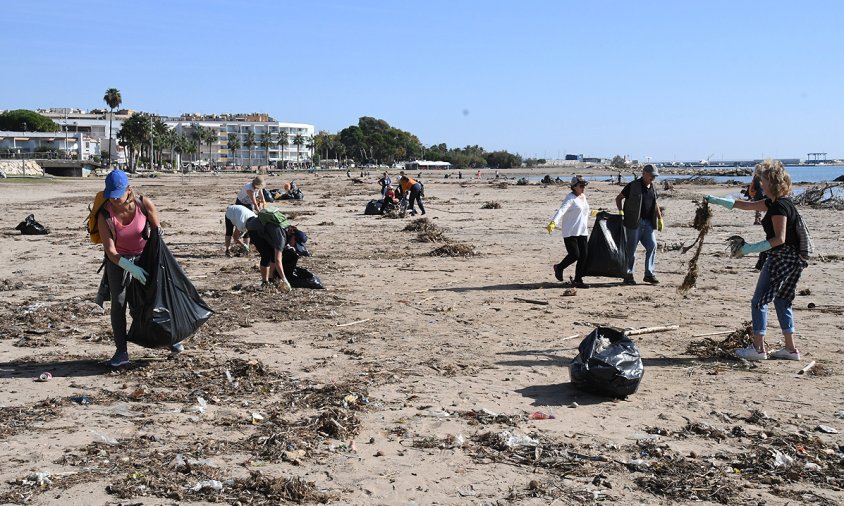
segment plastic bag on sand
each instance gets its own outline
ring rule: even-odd
[[[29,214],[25,219],[16,226],[16,230],[20,231],[22,235],[44,235],[49,234],[49,230],[43,225],[36,221],[33,214]]]
[[[592,332],[580,343],[578,355],[571,361],[569,369],[572,383],[584,390],[613,397],[626,397],[636,391],[643,376],[644,370],[639,351],[634,342],[621,332],[610,328],[599,327]]]
[[[153,348],[177,344],[195,333],[198,328],[214,314],[213,310],[204,302],[183,270],[167,247],[159,232],[152,234],[136,264],[148,272],[147,282],[144,286],[137,282],[130,283],[126,296],[133,322],[126,339],[144,347]]]

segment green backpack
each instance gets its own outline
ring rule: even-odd
[[[289,220],[278,208],[272,208],[266,209],[267,208],[259,210],[258,219],[262,224],[273,223],[284,229],[288,228]]]

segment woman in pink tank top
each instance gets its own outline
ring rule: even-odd
[[[106,277],[108,282],[111,301],[110,315],[113,333],[115,339],[116,351],[110,363],[113,368],[128,364],[126,308],[126,290],[130,283],[136,281],[146,285],[148,273],[142,268],[134,263],[135,258],[142,253],[147,240],[142,237],[142,233],[148,222],[151,228],[151,233],[157,233],[160,226],[158,214],[154,204],[147,198],[137,198],[133,189],[129,184],[128,176],[122,170],[113,170],[106,178],[103,195],[108,200],[104,208],[106,212],[99,214],[98,225],[106,258]],[[180,344],[170,348],[177,353],[183,349]]]

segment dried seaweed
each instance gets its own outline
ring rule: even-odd
[[[499,209],[502,207],[501,204],[495,201],[491,201],[484,203],[481,207],[481,209]]]
[[[801,194],[797,195],[793,198],[793,202],[797,205],[806,206],[817,208],[840,210],[844,210],[844,199],[837,193],[844,187],[844,183],[826,183],[822,186],[812,186],[804,190]]]
[[[695,252],[688,263],[688,271],[682,283],[677,289],[680,294],[685,295],[691,288],[695,286],[699,274],[698,265],[698,259],[702,250],[704,239],[707,234],[711,229],[711,222],[712,212],[705,200],[701,203],[696,202],[697,208],[694,220],[692,225],[694,229],[699,231],[698,236],[694,242],[688,246],[682,248],[681,252],[684,254],[696,246]]]
[[[736,329],[723,340],[717,341],[711,338],[706,338],[700,341],[689,342],[685,353],[704,359],[736,359],[734,352],[736,349],[745,347],[752,342],[750,335],[753,334],[751,322],[745,321],[742,326]]]
[[[468,257],[473,256],[477,254],[474,246],[463,243],[450,243],[442,246],[434,250],[429,254],[433,256]]]

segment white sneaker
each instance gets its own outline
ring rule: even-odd
[[[752,343],[746,347],[738,349],[735,352],[736,356],[743,359],[751,361],[755,361],[766,360],[768,356],[767,352],[763,351],[758,351]]]
[[[770,358],[786,360],[790,360],[799,361],[801,358],[798,348],[792,351],[784,347],[780,349],[770,353]]]

